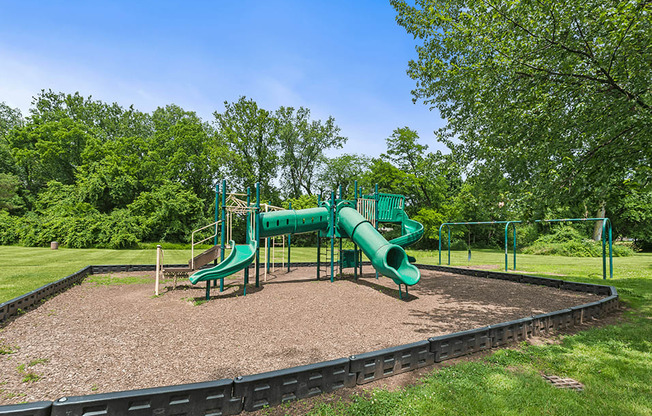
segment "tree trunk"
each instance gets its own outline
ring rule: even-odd
[[[596,241],[601,241],[602,237],[602,221],[595,221],[593,235],[593,240]],[[602,218],[605,216],[606,212],[606,205],[604,201],[603,201],[598,209],[596,216],[596,218]]]

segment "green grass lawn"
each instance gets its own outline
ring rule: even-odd
[[[562,337],[559,344],[538,346],[522,344],[518,349],[500,349],[488,357],[434,371],[419,384],[396,391],[376,390],[366,396],[358,396],[349,401],[319,405],[311,411],[315,415],[422,415],[439,414],[540,415],[652,415],[652,254],[644,253],[630,257],[614,258],[614,278],[603,282],[601,258],[572,258],[557,256],[517,255],[517,270],[549,277],[614,285],[629,308],[625,315],[626,322]],[[90,264],[154,264],[156,255],[154,249],[142,250],[58,249],[0,246],[0,303],[63,277]],[[475,250],[469,263],[466,251],[452,252],[451,265],[498,265],[498,271],[504,267],[504,253],[490,250]],[[586,385],[583,392],[557,390],[542,379],[541,374],[573,378]],[[186,263],[190,256],[190,249],[165,249],[165,263]],[[313,248],[292,248],[292,261],[315,261],[317,251]],[[409,251],[419,263],[437,264],[437,252]],[[442,253],[442,264],[446,264],[446,253]]]

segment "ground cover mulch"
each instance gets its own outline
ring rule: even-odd
[[[295,268],[289,273],[271,273],[259,289],[249,285],[244,297],[241,273],[226,281],[227,287],[223,293],[214,288],[210,302],[204,302],[204,286],[193,287],[184,281],[175,289],[163,289],[160,297],[154,297],[153,273],[122,273],[103,278],[94,276],[10,322],[0,332],[0,380],[0,404],[56,399],[62,397],[204,381],[257,373],[333,359],[417,341],[430,337],[557,310],[597,300],[599,296],[504,281],[422,270],[422,279],[403,301],[398,298],[398,288],[389,278],[376,279],[372,268],[365,268],[363,277],[355,281],[352,276],[333,282],[315,279],[316,267]]]

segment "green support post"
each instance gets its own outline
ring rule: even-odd
[[[375,206],[375,210],[374,208],[375,214],[375,229],[378,230],[379,226],[379,199],[378,184],[375,184],[374,194]],[[377,281],[379,278],[379,274],[377,270],[376,272],[376,277]]]
[[[287,255],[288,259],[287,260],[287,271],[289,274],[290,270],[290,265],[291,245],[291,234],[288,234],[288,244],[287,251],[288,249]],[[291,211],[292,207],[292,203],[290,201],[288,207]]]
[[[335,212],[336,208],[335,206],[336,196],[335,191],[331,191],[331,204],[330,211],[331,219],[330,217],[331,233],[331,240],[330,245],[331,257],[330,262],[331,270],[330,281],[333,282],[334,280],[334,253],[335,231]]]
[[[360,275],[361,277],[363,272],[362,257],[362,250],[359,250],[358,253],[359,263],[360,271]],[[359,190],[359,194],[362,199],[363,192],[362,191],[362,186],[360,186]]]
[[[354,249],[353,247],[354,255],[354,278],[357,282],[358,276],[358,266],[357,259],[358,261],[357,252],[357,246],[354,242]],[[354,205],[357,210],[358,200],[358,183],[356,179],[354,182]]]
[[[259,222],[260,208],[260,184],[258,181],[256,184],[256,203],[254,213],[254,224],[251,225],[254,227],[254,232],[256,245],[255,266],[255,287],[258,288],[260,284],[260,251],[259,247],[260,237],[260,230],[258,226]]]
[[[320,280],[320,270],[321,264],[320,249],[321,243],[320,232],[318,232],[317,235],[317,280]],[[318,206],[320,206],[321,200],[321,195],[318,195]]]
[[[339,250],[338,254],[339,272],[340,278],[342,275],[343,271],[342,250],[343,248],[342,243],[342,239],[340,236],[339,241]],[[339,189],[339,200],[340,202],[343,198],[342,187],[340,184]]]
[[[220,257],[220,261],[223,261],[225,257],[225,247],[226,240],[225,242],[226,234],[225,236],[226,224],[226,195],[227,191],[226,186],[226,180],[223,180],[222,185],[222,203],[221,218],[222,222],[221,229],[221,244]]]
[[[512,225],[513,229],[513,270],[516,270],[516,224],[522,221],[507,221],[505,227],[505,236],[504,240],[505,256],[505,271],[508,271],[508,234],[509,226]]]

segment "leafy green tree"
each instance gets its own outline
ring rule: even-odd
[[[652,91],[649,86],[652,73],[652,1],[596,1],[540,2],[456,0],[416,0],[414,7],[403,0],[390,0],[398,13],[397,22],[418,40],[418,58],[409,63],[408,74],[417,81],[414,97],[439,110],[449,124],[437,133],[458,155],[466,157],[472,174],[483,174],[499,166],[511,186],[532,192],[529,203],[547,206],[579,201],[595,207],[608,200],[614,181],[633,181],[643,184],[650,184],[652,157]]]
[[[347,139],[339,135],[340,129],[335,124],[334,118],[330,117],[323,123],[319,120],[310,120],[310,110],[302,107],[297,110],[291,107],[282,107],[276,111],[275,116],[279,124],[279,139],[282,150],[284,176],[283,181],[291,197],[298,198],[303,191],[312,196],[318,168],[323,161],[325,150],[341,148]]]
[[[12,129],[20,127],[24,124],[24,120],[21,113],[19,109],[10,107],[4,102],[0,102],[0,138],[4,138]]]
[[[270,112],[259,107],[256,102],[243,96],[235,103],[224,102],[225,109],[223,113],[215,112],[215,135],[217,147],[227,150],[227,168],[224,173],[229,182],[232,189],[243,189],[255,186],[256,182],[260,182],[263,199],[269,199],[277,194],[273,181],[277,174],[279,162],[278,122]]]
[[[20,184],[19,178],[15,175],[7,173],[0,173],[0,210],[4,210],[11,211],[19,209],[22,206],[22,202],[18,195],[18,191]]]
[[[90,97],[83,97],[77,91],[73,94],[67,94],[50,90],[41,90],[39,94],[34,97],[30,111],[30,121],[35,124],[43,124],[49,122],[55,122],[65,119],[69,119],[86,126],[89,129],[94,129],[94,135],[98,137],[103,141],[125,136],[134,136],[147,137],[152,135],[154,127],[149,115],[136,110],[131,106],[125,109],[116,103],[109,104],[98,100],[94,100]]]
[[[633,191],[626,194],[617,202],[613,202],[615,218],[614,223],[614,228],[618,235],[633,238],[638,248],[648,250],[652,249],[652,192]]]
[[[160,169],[159,177],[170,181],[177,182],[192,190],[200,198],[210,201],[213,190],[212,184],[218,179],[217,172],[219,168],[211,158],[211,144],[210,137],[212,133],[210,126],[203,122],[194,112],[186,111],[175,105],[169,105],[162,108],[157,108],[152,115],[155,131],[149,149],[153,167]]]
[[[82,156],[86,143],[93,137],[86,126],[68,118],[64,118],[58,121],[49,121],[41,124],[29,123],[21,128],[12,130],[8,138],[17,173],[25,185],[26,190],[35,194],[48,182],[53,180],[68,184],[75,184],[77,168],[83,164]]]
[[[8,136],[11,131],[22,126],[24,122],[20,110],[9,107],[6,103],[0,101],[0,209],[14,207],[21,203],[15,198],[17,188],[19,184],[19,178],[14,175],[16,173],[15,162],[12,156],[10,144]]]
[[[142,192],[128,208],[131,215],[138,218],[142,228],[142,240],[147,241],[189,242],[193,229],[199,225],[204,225],[205,220],[202,212],[203,202],[188,188],[174,182],[167,182],[151,191]]]
[[[116,208],[124,208],[136,198],[140,193],[161,182],[160,169],[152,159],[149,150],[151,142],[144,138],[131,136],[128,137],[119,137],[113,140],[102,143],[98,140],[93,140],[88,143],[84,153],[85,164],[78,169],[77,182],[82,198],[95,206],[100,212],[107,213]]]
[[[363,186],[362,179],[367,172],[370,163],[370,159],[364,156],[353,154],[344,154],[339,156],[325,159],[318,177],[318,187],[320,194],[329,191],[337,191],[341,185],[343,194],[353,197],[353,188],[355,180],[360,180],[359,186]],[[364,191],[369,192],[370,189],[368,184]]]

